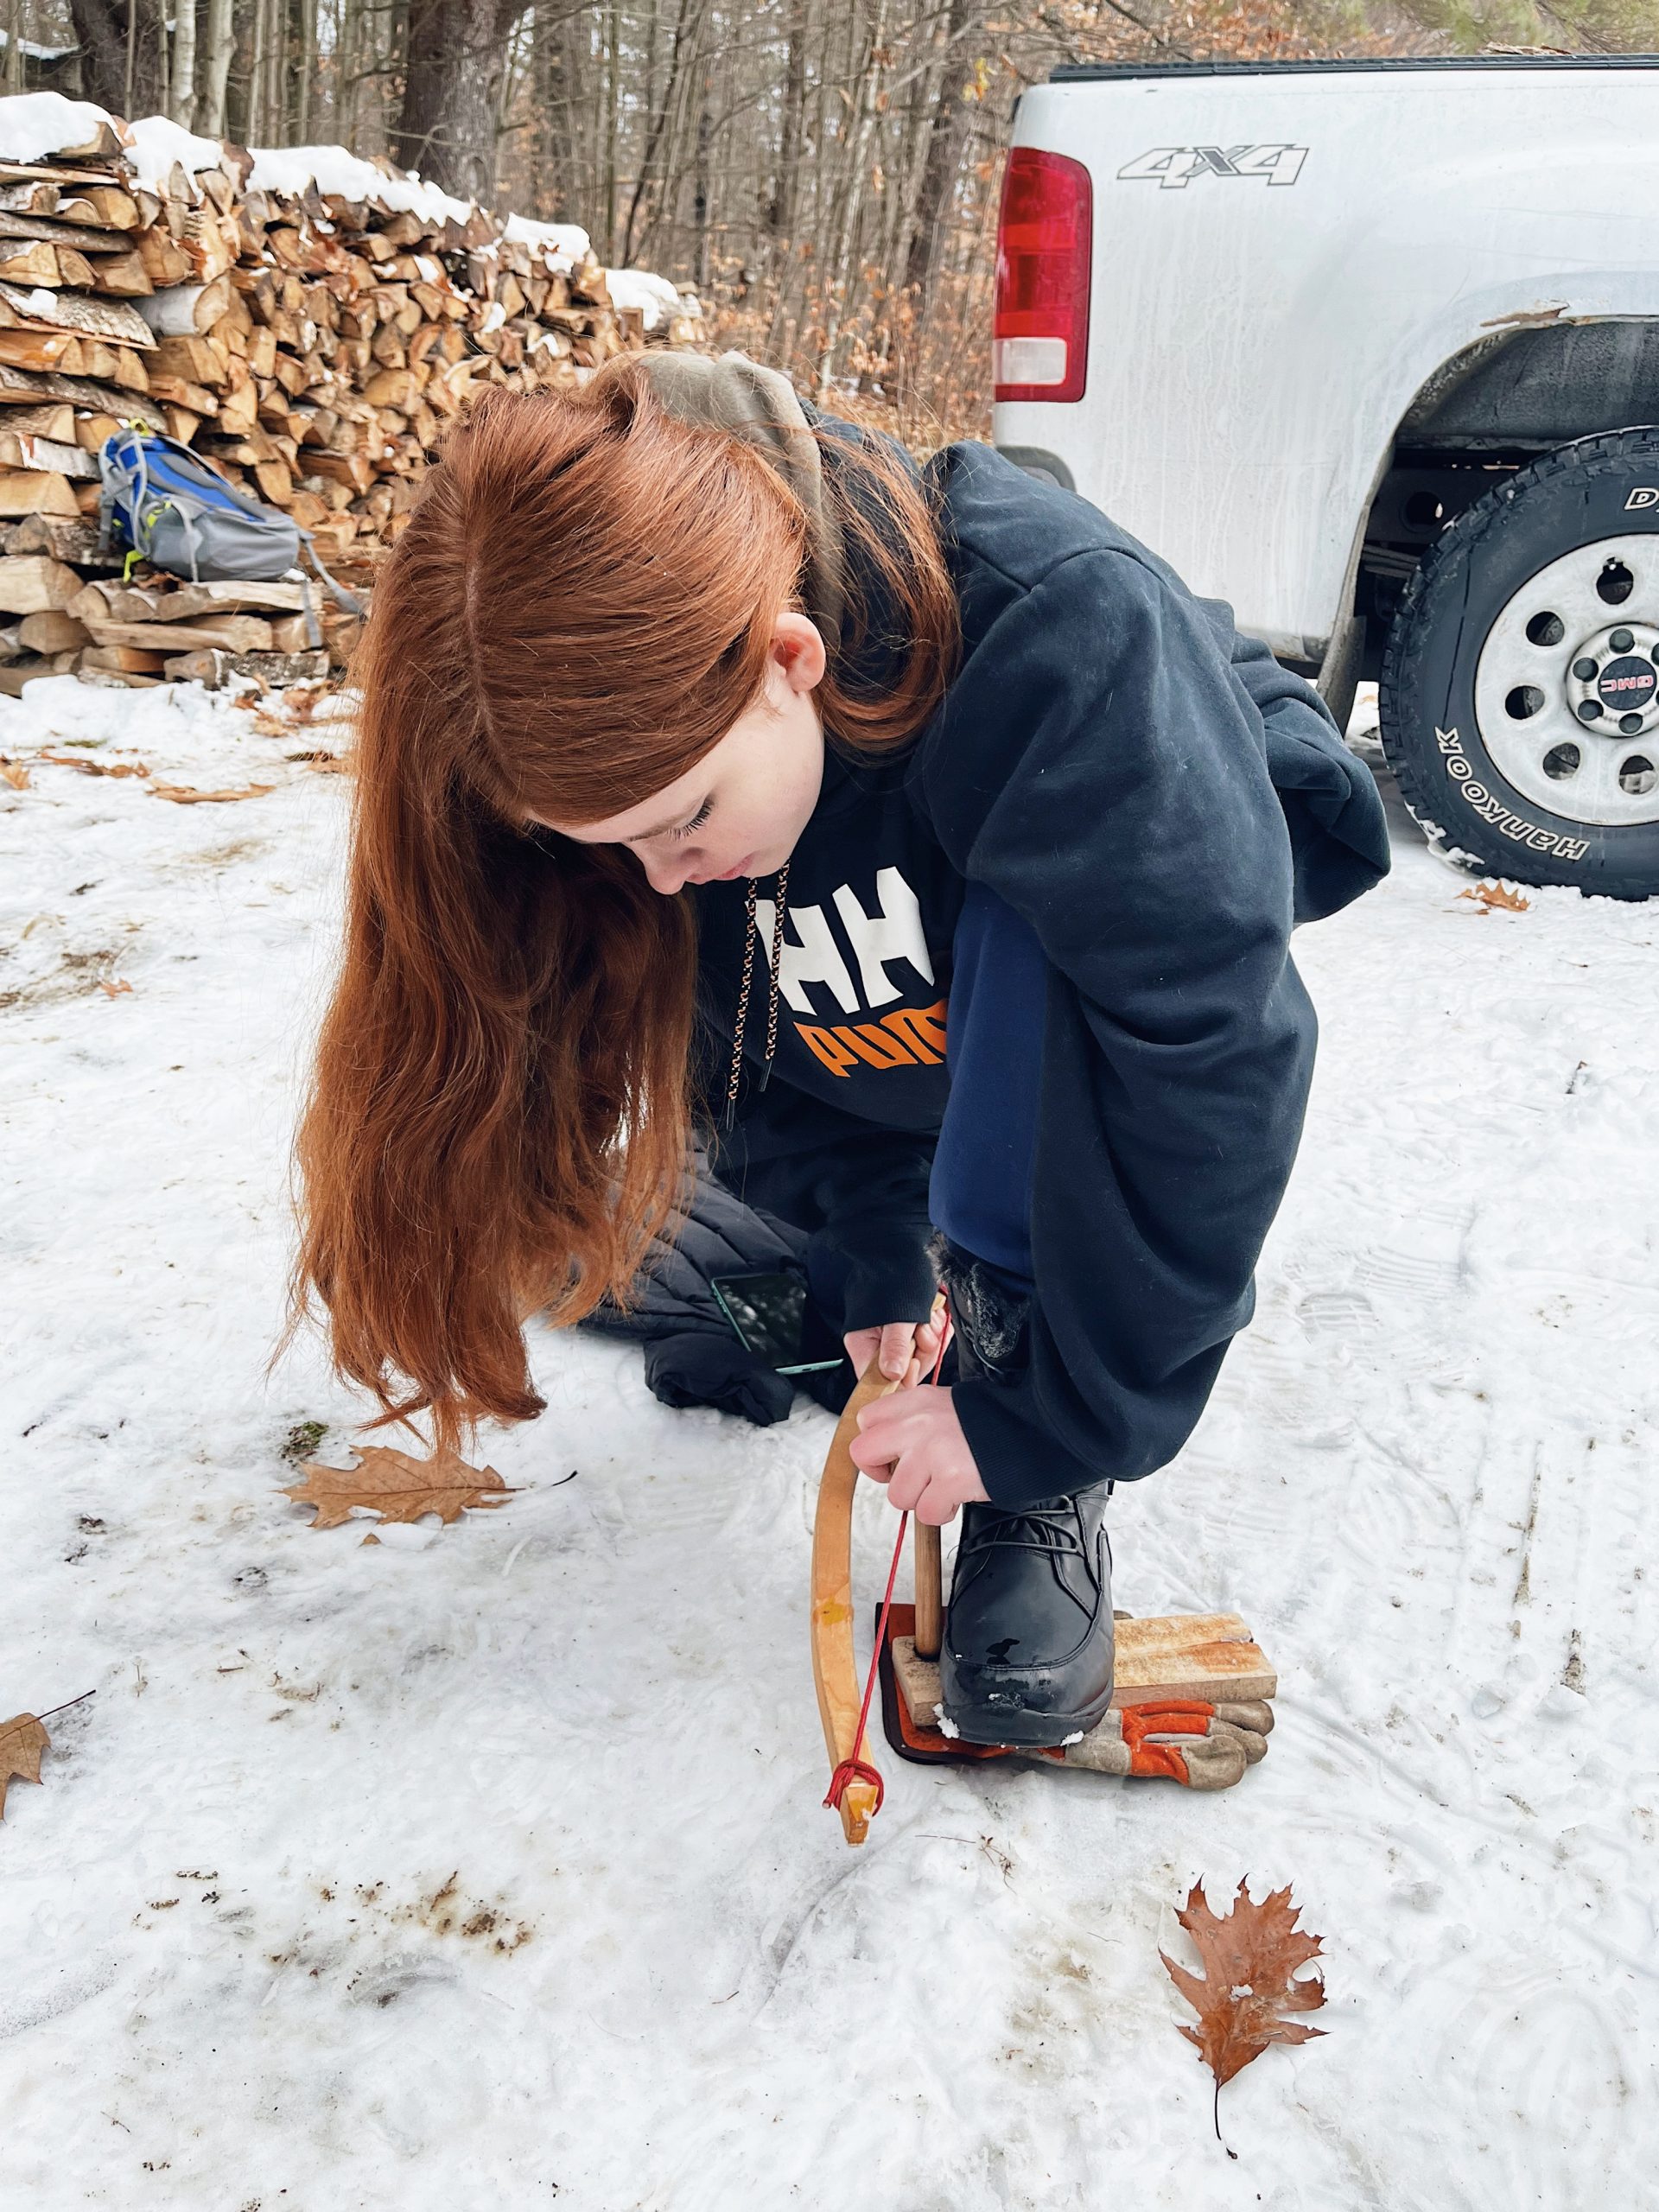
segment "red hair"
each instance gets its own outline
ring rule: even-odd
[[[654,893],[631,853],[524,827],[531,814],[582,824],[636,805],[686,772],[760,696],[775,617],[800,601],[809,527],[803,506],[761,454],[737,436],[668,414],[626,357],[573,394],[486,392],[450,434],[379,579],[351,677],[360,696],[345,949],[297,1137],[300,1228],[288,1335],[320,1300],[336,1372],[373,1395],[379,1426],[429,1410],[436,1445],[454,1446],[479,1419],[524,1420],[543,1409],[530,1378],[522,1324],[537,1308],[564,1325],[627,1292],[652,1236],[666,1230],[681,1191],[694,1113],[690,1078],[696,951],[692,901]],[[906,645],[878,693],[852,667],[875,614],[857,600],[818,693],[827,732],[872,753],[913,737],[941,696],[960,645],[957,604],[930,503],[906,467],[870,439],[858,445],[818,432],[851,575],[871,577]]]

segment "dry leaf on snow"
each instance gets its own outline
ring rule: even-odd
[[[84,774],[99,777],[147,777],[150,772],[143,763],[113,760],[107,762],[81,755],[43,750],[35,757],[43,761],[72,768]]]
[[[13,760],[4,756],[0,756],[0,776],[12,789],[21,791],[29,787],[29,773],[28,766],[23,763]]]
[[[33,1714],[20,1714],[0,1726],[0,1818],[3,1818],[8,1783],[14,1777],[40,1783],[41,1753],[50,1747],[50,1738],[40,1719]]]
[[[323,700],[335,694],[336,687],[329,683],[292,684],[284,692],[284,702],[294,720],[300,722],[307,722],[312,720]]]
[[[1200,1881],[1176,1916],[1199,1953],[1206,1975],[1195,1975],[1159,1953],[1177,1987],[1198,2015],[1198,2027],[1181,2026],[1179,2031],[1197,2047],[1215,2076],[1218,2139],[1218,2088],[1274,2043],[1300,2044],[1325,2032],[1281,2016],[1319,2009],[1325,2002],[1324,1981],[1317,1975],[1297,1981],[1295,1972],[1321,1952],[1321,1940],[1296,1928],[1300,1909],[1291,1906],[1289,1885],[1256,1904],[1249,1896],[1243,1878],[1229,1914],[1217,1917],[1209,1906]]]
[[[338,695],[337,687],[331,683],[289,685],[277,694],[280,711],[264,705],[247,709],[252,714],[255,729],[266,736],[288,736],[314,719],[321,702]]]
[[[343,1470],[309,1461],[301,1463],[306,1483],[284,1489],[286,1496],[319,1509],[311,1527],[319,1530],[342,1525],[357,1506],[374,1509],[383,1522],[415,1522],[425,1515],[436,1512],[446,1524],[457,1520],[463,1508],[498,1505],[518,1487],[505,1485],[493,1468],[474,1469],[451,1451],[423,1461],[391,1447],[361,1446],[358,1465]]]
[[[1530,902],[1525,897],[1506,889],[1502,883],[1490,883],[1483,881],[1478,886],[1459,892],[1457,898],[1479,901],[1482,912],[1497,908],[1517,912],[1529,911]]]
[[[132,991],[130,982],[124,979],[114,982],[99,978],[97,985],[111,999],[122,995],[130,995]]]
[[[269,784],[251,784],[245,788],[209,790],[156,783],[152,787],[153,795],[182,804],[210,803],[238,801],[265,794],[276,787]]]

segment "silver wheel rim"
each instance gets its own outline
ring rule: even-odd
[[[1659,534],[1605,538],[1566,553],[1528,580],[1503,607],[1483,644],[1474,677],[1475,716],[1482,741],[1497,769],[1518,792],[1559,817],[1595,826],[1637,825],[1659,821]]]

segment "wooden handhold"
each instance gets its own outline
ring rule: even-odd
[[[820,1485],[813,1534],[810,1616],[814,1675],[827,1753],[831,1770],[853,1756],[861,1699],[855,1656],[850,1556],[852,1508],[860,1473],[849,1452],[862,1408],[901,1385],[884,1379],[873,1359],[843,1408],[831,1442]],[[855,1779],[843,1790],[838,1809],[847,1842],[856,1846],[865,1840],[878,1800],[874,1784]]]

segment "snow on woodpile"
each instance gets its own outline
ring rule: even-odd
[[[250,150],[194,135],[161,116],[130,124],[88,103],[41,92],[0,100],[0,690],[16,695],[32,676],[71,672],[108,685],[314,678],[342,664],[355,620],[325,605],[322,646],[313,644],[297,582],[183,588],[156,571],[126,579],[97,550],[98,449],[120,424],[135,421],[188,444],[244,493],[292,517],[342,582],[366,585],[378,554],[397,536],[442,429],[485,384],[523,391],[574,385],[613,353],[652,344],[698,345],[705,337],[698,301],[659,276],[604,269],[582,228],[497,214],[336,145]]]

